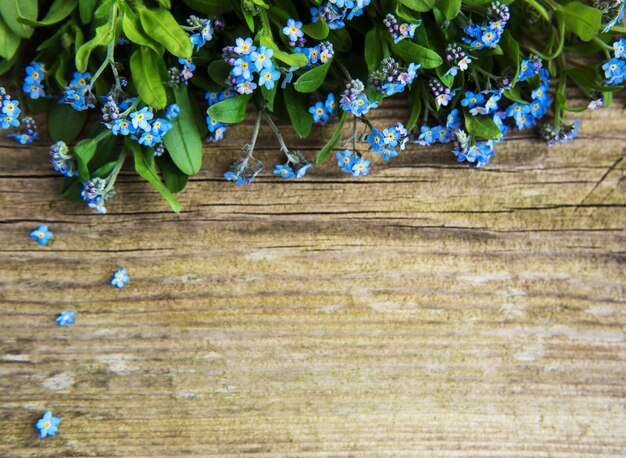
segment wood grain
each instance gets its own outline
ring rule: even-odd
[[[239,188],[219,178],[253,128],[249,122],[230,130],[228,142],[206,148],[203,169],[181,197],[182,213],[175,216],[157,194],[129,170],[122,173],[109,215],[101,216],[59,198],[60,178],[49,168],[46,145],[22,147],[0,142],[0,456],[9,457],[103,456],[289,456],[368,457],[379,456],[470,457],[626,457],[626,370],[625,179],[626,125],[621,107],[585,114],[581,137],[572,145],[550,148],[517,134],[500,147],[491,165],[479,171],[457,164],[447,148],[415,148],[386,164],[375,159],[370,176],[357,180],[338,171],[334,160],[313,169],[306,179],[286,182],[265,173],[251,187]],[[47,409],[61,417],[60,435],[40,441],[32,424]],[[262,131],[259,156],[269,170],[281,159],[268,129]],[[43,249],[27,237],[39,223],[47,223],[56,237]],[[377,112],[374,123],[381,128],[398,117],[402,101]],[[132,280],[122,291],[107,285],[112,272],[127,267]],[[53,318],[65,309],[77,310],[76,325],[58,328]],[[302,151],[311,158],[329,131],[323,129]]]

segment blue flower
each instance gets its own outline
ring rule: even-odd
[[[333,93],[329,93],[325,102],[325,106],[327,111],[330,116],[334,116],[337,115],[337,107],[334,94]]]
[[[204,19],[204,25],[199,33],[192,34],[190,37],[190,40],[196,51],[206,43],[212,39],[214,31],[212,27],[209,19]]]
[[[58,324],[61,327],[73,324],[75,320],[75,311],[64,311],[55,320]]]
[[[295,174],[293,170],[288,165],[284,165],[278,164],[278,166],[277,164],[273,173],[280,176],[284,178],[294,178]]]
[[[616,58],[612,58],[612,59],[605,63],[602,68],[605,72],[605,76],[607,79],[607,85],[618,85],[626,80],[626,60]]]
[[[192,59],[191,57],[187,58],[181,58],[178,58],[178,62],[188,69],[192,72],[196,69],[196,65],[194,64]]]
[[[149,131],[144,131],[140,137],[138,141],[138,143],[149,147],[153,146],[157,143],[161,142],[161,137],[158,135]]]
[[[38,420],[35,426],[39,431],[40,438],[42,439],[48,436],[55,436],[58,432],[58,426],[62,420],[59,417],[53,416],[51,412],[47,410],[44,414],[41,419]]]
[[[461,125],[461,121],[459,113],[459,110],[455,108],[450,113],[447,118],[446,125],[447,129],[460,129]]]
[[[237,85],[237,91],[241,94],[251,94],[257,87],[256,83],[249,81],[244,80]]]
[[[6,136],[14,139],[19,143],[23,145],[23,144],[27,144],[32,142],[32,141],[36,138],[26,133],[21,133],[23,134],[9,134]]]
[[[145,107],[140,110],[130,113],[131,122],[133,127],[136,129],[142,129],[145,131],[150,131],[150,126],[149,121],[153,118],[153,114],[148,107]]]
[[[352,154],[350,150],[345,150],[345,151],[335,153],[338,160],[338,165],[341,169],[343,171],[348,173],[352,173],[352,167],[355,162],[355,158]]]
[[[125,136],[136,132],[136,128],[125,118],[117,118],[114,122],[111,128],[112,135],[116,135],[120,134]]]
[[[170,120],[174,119],[175,118],[179,116],[180,110],[179,106],[177,104],[173,103],[173,104],[169,105],[166,110],[166,118]]]
[[[19,102],[16,100],[2,100],[0,103],[0,107],[2,108],[2,112],[8,116],[13,118],[17,118],[20,115],[21,111],[19,107]]]
[[[231,171],[229,171],[224,174],[224,176],[228,181],[232,181],[239,185],[243,186],[243,185],[247,184],[247,181],[245,180],[239,175]]]
[[[322,125],[326,123],[328,119],[328,114],[324,103],[318,101],[315,105],[310,107],[308,111],[313,117],[313,121],[318,124],[322,124]]]
[[[290,42],[297,42],[298,38],[303,37],[303,32],[301,29],[303,23],[290,18],[287,22],[287,26],[282,29],[283,33],[284,34],[289,37]]]
[[[422,145],[427,146],[434,144],[436,139],[435,135],[433,131],[434,129],[426,125],[423,125],[420,130],[421,130],[420,134],[418,138],[417,142]]]
[[[115,272],[110,282],[111,285],[116,287],[118,288],[122,288],[125,284],[129,282],[130,279],[128,275],[126,269],[122,269]]]
[[[255,51],[256,47],[253,44],[252,38],[236,38],[236,45],[234,48],[234,52],[241,55],[247,55]]]
[[[384,160],[388,160],[392,157],[394,157],[398,156],[398,153],[393,147],[386,145],[380,149],[376,151],[377,154],[381,154],[383,156]]]
[[[30,237],[41,245],[43,246],[47,245],[48,241],[53,238],[53,233],[49,231],[47,225],[43,224],[36,229],[30,233]]]
[[[270,90],[274,88],[275,82],[280,78],[281,74],[278,70],[276,70],[272,67],[270,67],[260,73],[259,80],[258,84],[262,86],[265,85],[266,89]]]
[[[594,111],[604,106],[604,103],[603,98],[598,98],[600,99],[591,100],[588,105],[588,109]]]
[[[83,93],[73,89],[66,88],[64,92],[63,101],[64,103],[69,104],[77,111],[82,111],[87,110],[88,107],[93,107],[93,104],[87,103]]]
[[[352,167],[352,172],[354,176],[360,176],[367,175],[369,171],[369,167],[371,162],[362,158],[358,158],[354,163]]]
[[[461,100],[461,105],[470,108],[480,105],[484,103],[484,96],[480,93],[476,94],[470,91],[466,91],[464,99]]]
[[[23,91],[28,94],[28,96],[32,99],[37,99],[41,96],[45,95],[44,91],[43,86],[39,84],[27,83],[25,82],[23,86]]]
[[[446,127],[442,126],[438,126],[432,129],[438,135],[437,140],[441,143],[447,143],[452,140],[452,132]]]
[[[274,53],[273,49],[262,46],[255,51],[250,54],[250,58],[255,67],[257,72],[260,72],[264,68],[269,68],[274,66],[271,59]]]
[[[172,125],[169,121],[161,118],[156,118],[158,119],[153,120],[151,126],[151,132],[157,136],[161,137],[167,133],[171,129]]]
[[[27,75],[24,81],[28,84],[37,84],[41,83],[44,77],[45,72],[44,68],[42,64],[33,61],[30,65],[25,68],[26,73]]]
[[[19,122],[18,118],[10,116],[3,116],[0,120],[0,127],[2,127],[2,129],[6,129],[10,127],[15,127],[19,126]]]
[[[82,90],[87,89],[91,79],[91,74],[88,72],[81,73],[79,72],[74,72],[73,78],[70,82],[69,86],[78,90]]]
[[[383,132],[383,139],[385,144],[394,147],[398,144],[398,135],[395,127],[390,127],[392,128],[384,129]]]
[[[373,128],[371,134],[366,138],[371,147],[371,149],[377,152],[383,147],[386,142],[385,141],[384,135],[380,133],[377,129]]]
[[[297,179],[301,178],[305,176],[309,168],[310,168],[314,165],[311,163],[307,163],[305,164],[297,170],[295,178]]]
[[[231,72],[234,76],[241,76],[245,80],[249,80],[252,78],[251,71],[251,64],[250,57],[245,56],[235,60],[234,65]]]

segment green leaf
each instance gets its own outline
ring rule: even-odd
[[[495,122],[489,116],[473,116],[468,112],[464,112],[465,122],[465,126],[468,133],[475,136],[489,140],[498,140],[501,136],[500,130]]]
[[[601,26],[602,14],[598,9],[584,4],[578,1],[572,1],[558,8],[558,12],[562,15],[567,27],[579,37],[582,41],[590,41],[597,33]]]
[[[323,162],[341,138],[343,127],[347,118],[347,112],[341,110],[341,112],[337,126],[333,135],[322,149],[317,156],[316,162],[319,163]]]
[[[37,0],[0,0],[0,14],[11,31],[16,35],[23,38],[29,38],[33,32],[33,28],[18,21],[19,17],[29,20],[35,21],[38,14],[38,4]]]
[[[420,91],[416,85],[410,90],[409,95],[410,115],[406,127],[407,130],[410,131],[414,128],[416,124],[422,109],[422,95]]]
[[[89,58],[91,53],[96,47],[108,45],[114,38],[114,28],[112,28],[110,24],[106,23],[96,28],[95,36],[89,41],[85,43],[77,50],[75,59],[76,61],[76,67],[79,72],[84,72],[87,70]]]
[[[92,19],[94,11],[96,7],[98,0],[79,0],[79,13],[81,21],[84,24],[90,23]]]
[[[279,49],[275,42],[268,35],[262,35],[260,41],[261,45],[274,49],[273,57],[276,59],[281,61],[290,66],[301,67],[307,65],[308,59],[305,55],[301,54],[290,54],[283,51]]]
[[[311,70],[310,70],[300,76],[294,84],[296,91],[304,93],[311,93],[318,89],[323,84],[331,64],[332,60]]]
[[[403,40],[393,45],[393,53],[401,58],[408,63],[410,62],[419,63],[421,67],[426,69],[435,68],[442,64],[442,59],[437,53],[429,49],[407,40]]]
[[[125,5],[122,25],[124,33],[129,40],[141,46],[148,46],[160,55],[163,54],[162,48],[159,47],[145,32],[142,27],[139,19],[129,7]]]
[[[152,50],[146,47],[139,47],[132,54],[130,60],[130,66],[131,72],[139,97],[147,104],[155,108],[160,109],[164,108],[167,102],[167,97],[164,85],[162,83],[158,65],[159,56]]]
[[[505,65],[509,66],[514,71],[512,81],[516,82],[520,70],[521,62],[521,56],[519,43],[515,40],[509,31],[505,30],[500,40],[499,45],[502,48],[503,52],[501,59],[505,62]]]
[[[61,189],[61,193],[65,199],[74,202],[83,202],[81,195],[81,191],[83,190],[83,186],[79,178],[80,177],[65,177],[62,184]]]
[[[415,11],[420,12],[426,12],[432,9],[435,5],[435,0],[398,0],[398,4],[399,3]]]
[[[298,93],[289,85],[284,88],[284,103],[293,127],[298,136],[301,138],[307,137],[311,130],[313,122],[312,116],[308,111],[309,105],[308,103],[309,97]]]
[[[364,40],[365,58],[368,68],[369,73],[376,70],[383,58],[383,51],[380,42],[379,34],[378,33],[378,29],[372,27],[367,33]]]
[[[162,8],[151,10],[144,8],[140,8],[138,12],[143,29],[147,31],[160,44],[166,48],[169,52],[175,56],[185,58],[191,57],[193,49],[190,39],[168,10]]]
[[[230,65],[222,59],[211,61],[208,67],[208,73],[211,78],[222,87],[226,87],[226,79],[230,73],[232,66]]]
[[[88,164],[95,154],[97,147],[97,142],[92,138],[85,139],[76,144],[74,149],[75,151],[77,161],[79,177],[82,182],[88,181],[90,177],[88,166]]]
[[[38,21],[23,17],[18,17],[18,22],[32,27],[47,26],[55,24],[61,21],[71,14],[76,8],[78,4],[78,0],[55,0],[44,18]]]
[[[132,152],[134,157],[135,169],[139,175],[148,181],[168,202],[174,212],[179,213],[180,211],[180,204],[165,185],[162,182],[158,174],[155,165],[153,150],[144,151],[135,141],[127,138],[125,144]]]
[[[247,105],[250,98],[250,94],[240,95],[224,100],[213,105],[208,109],[207,114],[218,121],[226,123],[237,123],[243,121],[245,118]]]
[[[450,20],[456,17],[460,11],[462,2],[459,0],[437,0],[436,5],[438,9],[442,11],[446,18]]]
[[[13,58],[18,48],[21,41],[20,37],[12,32],[8,27],[2,18],[0,16],[0,57],[9,60]]]
[[[164,180],[166,187],[173,193],[178,193],[183,191],[188,182],[188,176],[178,169],[169,155],[163,155],[155,159],[156,160]]]
[[[183,0],[186,5],[193,10],[205,14],[210,15],[214,15],[223,14],[228,12],[232,10],[232,6],[230,2],[225,0]]]
[[[88,116],[88,110],[80,111],[74,110],[70,105],[66,104],[54,103],[51,108],[48,115],[48,133],[54,143],[61,140],[68,144],[74,141],[78,136],[86,123]]]
[[[324,40],[328,37],[329,33],[329,28],[324,20],[321,19],[316,22],[309,23],[302,26],[301,30],[306,34],[316,40]]]
[[[186,86],[180,85],[174,89],[175,100],[180,109],[179,116],[172,121],[172,127],[168,133],[164,135],[163,142],[176,166],[184,173],[188,175],[194,175],[198,173],[201,167],[202,161],[202,141],[195,122],[191,105],[188,95]]]

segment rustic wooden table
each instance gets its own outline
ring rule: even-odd
[[[480,171],[455,163],[448,148],[414,148],[384,166],[376,160],[369,176],[358,180],[341,173],[332,159],[301,181],[284,181],[266,173],[245,189],[223,181],[220,176],[251,131],[251,123],[231,129],[228,142],[206,149],[203,169],[181,197],[183,211],[176,216],[150,187],[128,171],[122,175],[108,215],[101,216],[59,198],[60,179],[48,164],[46,144],[20,147],[2,140],[0,168],[0,455],[5,457],[217,455],[303,456],[548,457],[626,456],[625,230],[626,216],[626,123],[620,107],[586,114],[581,136],[573,145],[550,148],[517,135],[501,146],[492,164]],[[46,409],[61,417],[60,435],[41,441],[32,425]],[[269,170],[278,161],[274,140],[267,129],[262,132],[260,155]],[[46,248],[39,247],[27,234],[41,223],[47,223],[56,236]],[[125,266],[133,280],[121,291],[107,285],[113,270]],[[64,309],[77,310],[76,325],[59,328],[53,318]],[[394,106],[377,114],[376,125],[392,123]],[[326,132],[304,150],[311,157]]]

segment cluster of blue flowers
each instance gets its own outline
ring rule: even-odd
[[[453,43],[449,45],[446,49],[446,60],[453,65],[447,70],[446,75],[456,76],[459,70],[463,72],[468,69],[469,65],[472,61],[471,57],[466,54],[458,44]]]
[[[7,134],[7,136],[14,139],[21,144],[27,144],[32,142],[38,139],[39,137],[36,123],[32,117],[23,117],[21,121],[22,123],[22,127],[19,133],[15,133]]]
[[[43,85],[43,81],[45,74],[44,66],[41,63],[33,62],[25,68],[26,74],[24,81],[22,90],[32,99],[37,99],[40,97],[45,96]]]
[[[233,47],[228,47],[224,48],[224,58],[232,67],[227,83],[240,94],[251,94],[258,86],[264,86],[268,89],[273,89],[277,80],[280,78],[281,74],[276,68],[272,60],[274,50],[261,45],[258,49],[254,44],[252,38],[240,38],[236,38],[236,45]],[[255,74],[259,76],[255,83]]]
[[[504,31],[506,24],[510,18],[509,7],[497,1],[490,4],[487,15],[489,20],[488,23],[473,24],[466,26],[464,30],[467,37],[463,37],[463,41],[475,49],[480,49],[485,47],[494,48],[496,47]]]
[[[106,214],[107,210],[104,204],[109,199],[114,196],[115,192],[113,188],[113,184],[107,180],[98,177],[94,177],[85,183],[81,192],[81,196],[87,204],[89,208],[92,208],[102,214]]]
[[[613,43],[613,57],[607,62],[602,67],[605,73],[606,83],[608,85],[618,85],[626,81],[626,38],[623,38]]]
[[[447,106],[456,94],[457,90],[446,87],[443,86],[439,80],[435,79],[431,79],[429,82],[429,87],[435,98],[438,107]]]
[[[387,57],[381,62],[381,67],[369,76],[369,83],[379,92],[388,96],[395,94],[404,92],[405,88],[412,83],[417,76],[420,65],[415,63],[410,63],[405,69],[401,69],[397,61],[391,57]]]
[[[150,147],[155,147],[155,155],[160,155],[163,153],[162,140],[163,137],[171,128],[173,124],[169,121],[178,115],[179,108],[174,104],[168,107],[165,115],[167,119],[161,118],[154,118],[154,114],[151,108],[147,106],[135,111],[130,111],[136,100],[135,98],[125,99],[119,104],[112,98],[108,98],[107,102],[103,108],[103,120],[106,127],[108,127],[113,135],[117,135],[128,136],[142,145]]]
[[[363,9],[371,3],[371,0],[329,0],[319,7],[315,7],[311,8],[312,22],[316,22],[322,18],[331,30],[339,29],[345,27],[345,22],[363,14]]]
[[[347,149],[347,150],[341,152],[337,152],[336,156],[338,160],[338,165],[343,172],[350,173],[354,176],[363,176],[368,174],[371,161],[364,159],[361,154]]]
[[[52,145],[50,151],[51,162],[54,169],[67,177],[72,177],[78,175],[76,160],[74,156],[70,152],[65,142],[59,141]]]
[[[416,23],[403,23],[399,24],[397,18],[392,14],[387,14],[383,22],[385,26],[386,26],[394,41],[395,44],[404,39],[410,39],[414,37],[416,29],[422,24]]]
[[[580,120],[576,120],[570,125],[562,125],[558,130],[547,124],[544,128],[544,137],[549,147],[559,143],[561,144],[565,144],[577,137],[579,132],[580,126]]]
[[[228,128],[227,124],[218,121],[207,114],[206,117],[206,122],[209,132],[208,141],[215,142],[223,139],[224,135]],[[205,95],[206,100],[208,101],[209,107],[217,103],[237,95],[232,89],[225,89],[218,92],[207,92]]]
[[[460,115],[458,109],[453,109],[447,117],[446,125],[438,125],[431,127],[425,125],[421,126],[421,130],[419,135],[413,142],[423,146],[429,146],[438,142],[441,143],[450,143],[454,138],[454,131],[460,129],[461,125]]]
[[[306,160],[300,151],[294,151],[286,152],[288,161],[284,164],[277,164],[273,172],[274,174],[286,179],[298,179],[304,177],[313,164]]]
[[[398,123],[388,128],[384,129],[382,133],[373,127],[371,134],[367,138],[370,148],[376,153],[381,155],[385,160],[389,160],[391,157],[395,157],[399,154],[397,150],[404,151],[407,143],[409,139],[407,130],[402,123]]]
[[[341,109],[358,117],[368,113],[370,109],[377,108],[378,104],[375,102],[371,102],[365,93],[365,87],[361,80],[356,79],[348,83],[344,92],[340,100]]]
[[[325,101],[319,101],[315,103],[315,105],[311,106],[308,111],[312,115],[314,123],[320,125],[325,125],[329,120],[337,116],[337,107],[334,94],[329,92]]]
[[[63,102],[70,105],[77,111],[83,111],[89,108],[94,108],[95,98],[91,92],[91,74],[88,72],[81,73],[79,72],[75,72],[71,81],[64,91]]]
[[[19,103],[17,100],[13,100],[9,94],[6,91],[4,87],[0,87],[0,109],[2,116],[0,119],[0,127],[3,129],[7,129],[11,127],[18,127],[20,123],[19,118],[21,111],[19,107]]]

